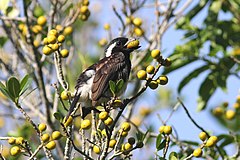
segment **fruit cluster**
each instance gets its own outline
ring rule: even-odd
[[[150,65],[148,66],[147,66],[145,70],[139,70],[137,73],[137,75],[138,79],[143,80],[149,80],[149,77],[154,74],[155,74],[156,70],[154,66]],[[167,58],[163,60],[160,51],[157,49],[151,51],[151,57],[155,59],[160,63],[166,67],[167,67],[171,65],[171,62],[169,58]],[[151,89],[155,89],[159,86],[157,85],[166,85],[168,82],[168,77],[164,75],[162,75],[157,78],[158,79],[152,80],[152,78],[149,84],[149,86]]]
[[[83,0],[80,4],[80,13],[79,18],[83,21],[87,21],[90,15],[90,11],[88,7],[89,5],[89,0]]]
[[[41,139],[43,144],[44,142],[45,147],[50,150],[55,149],[56,145],[56,144],[55,140],[59,140],[62,136],[61,132],[59,131],[54,131],[51,133],[51,137],[49,133],[44,133],[42,132],[46,131],[47,127],[47,125],[43,123],[40,123],[38,126],[38,128],[41,134]]]
[[[224,102],[219,106],[213,109],[212,112],[213,115],[220,118],[224,118],[228,120],[233,120],[236,116],[237,113],[239,113],[240,105],[240,95],[238,95],[236,99],[236,101],[233,105],[233,109],[229,109],[228,106],[229,106],[228,102]]]
[[[68,35],[72,33],[72,27],[66,27],[63,32],[63,33],[64,35],[61,34],[59,36],[57,29],[53,29],[48,32],[48,36],[43,39],[43,44],[45,45],[42,50],[44,55],[49,55],[55,51],[59,52],[62,58],[64,58],[68,57],[69,53],[70,52],[66,49],[62,49],[61,52],[59,49],[62,44],[65,40],[65,35]]]
[[[138,17],[129,16],[131,17],[126,17],[126,24],[129,25],[133,25],[134,29],[133,30],[135,35],[139,37],[143,36],[144,35],[144,31],[141,26],[142,24],[142,19]]]
[[[200,134],[199,132],[199,139],[204,142],[202,143],[201,147],[195,149],[192,154],[194,157],[201,157],[203,152],[202,149],[206,147],[214,147],[216,144],[218,140],[219,139],[215,136],[211,136],[208,138],[207,139],[207,134],[205,132],[201,132]]]

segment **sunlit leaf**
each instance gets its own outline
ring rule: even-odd
[[[110,91],[111,91],[114,96],[116,92],[116,84],[112,81],[110,79],[109,83]]]
[[[7,82],[7,88],[9,95],[13,98],[15,103],[17,103],[19,97],[20,89],[20,84],[17,78],[13,77],[10,77]]]

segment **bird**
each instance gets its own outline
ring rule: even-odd
[[[139,48],[140,48],[139,43],[135,46],[128,45],[137,40],[133,38],[119,37],[112,40],[106,47],[104,51],[105,52],[105,56],[97,62],[89,67],[79,75],[75,88],[74,96],[68,112],[67,117],[69,117],[75,108],[78,102],[84,102],[92,107],[86,106],[88,107],[82,107],[82,119],[93,109],[100,103],[104,101],[109,100],[112,95],[109,88],[109,81],[117,82],[122,79],[124,81],[124,85],[126,86],[129,76],[131,69],[130,53]],[[122,87],[123,89],[127,87]]]

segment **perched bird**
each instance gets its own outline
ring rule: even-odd
[[[140,48],[139,43],[136,45],[129,45],[139,40],[134,39],[130,39],[123,37],[119,37],[112,40],[107,46],[105,50],[105,57],[100,60],[96,63],[87,68],[78,78],[77,83],[75,87],[75,94],[68,113],[68,117],[72,113],[76,105],[79,101],[87,104],[92,107],[86,106],[88,107],[82,107],[82,117],[84,118],[89,112],[92,109],[98,104],[103,101],[109,100],[112,95],[109,89],[109,80],[116,82],[121,79],[123,80],[125,85],[128,80],[131,69],[130,53],[136,49]]]

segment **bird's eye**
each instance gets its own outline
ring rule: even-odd
[[[118,46],[122,46],[120,45],[122,44],[119,40],[116,45]]]

